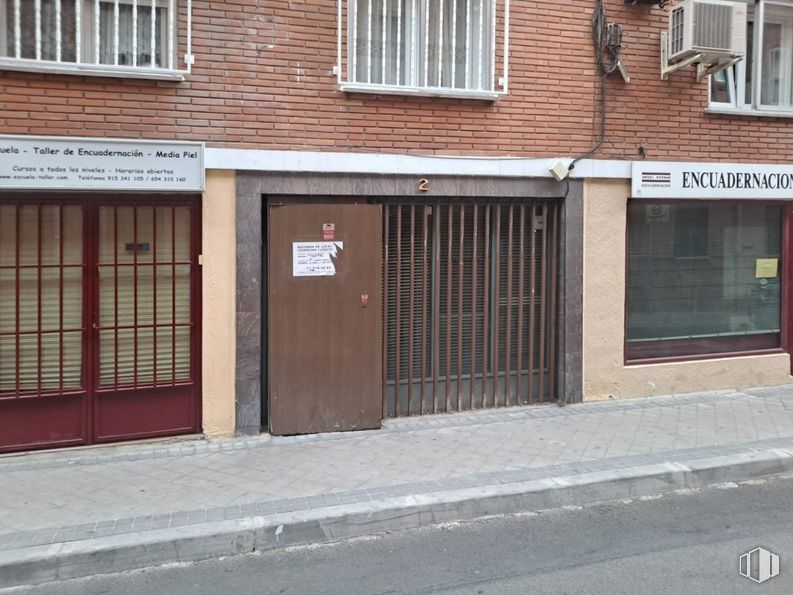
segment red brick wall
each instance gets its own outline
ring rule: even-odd
[[[497,102],[343,94],[335,90],[336,1],[235,0],[212,2],[194,1],[193,41],[196,65],[185,83],[134,81],[106,78],[0,72],[0,133],[70,135],[204,140],[211,146],[235,146],[241,148],[531,156],[574,155],[588,150],[594,141],[593,112],[595,69],[590,38],[590,17],[595,0],[571,0],[564,2],[512,0],[510,40],[510,93]],[[673,74],[668,82],[659,80],[659,31],[665,26],[667,12],[647,6],[625,7],[622,0],[607,0],[607,19],[625,25],[624,52],[633,80],[627,85],[615,74],[608,83],[608,135],[599,157],[636,158],[641,144],[650,159],[782,161],[793,153],[793,119],[705,115],[707,83],[696,83],[693,67]]]

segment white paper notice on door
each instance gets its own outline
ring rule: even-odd
[[[337,256],[339,251],[343,249],[343,241],[327,241],[323,242],[293,242],[293,277],[318,276],[332,276],[336,275],[334,260]]]

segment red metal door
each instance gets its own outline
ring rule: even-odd
[[[379,391],[382,380],[382,322],[382,214],[379,206],[344,204],[273,205],[269,209],[269,368],[269,424],[273,434],[294,434],[376,428],[380,426],[382,413]]]
[[[197,263],[200,226],[197,201],[183,200],[164,202],[39,201],[26,200],[11,204],[0,204],[0,452],[179,434],[199,430],[199,279]]]
[[[96,220],[95,280],[92,305],[94,391],[92,404],[94,440],[98,442],[185,433],[197,430],[197,370],[199,346],[197,328],[197,229],[193,222],[197,217],[196,203],[144,204],[138,202],[98,206]]]
[[[85,443],[89,440],[88,412],[90,379],[85,365],[88,339],[87,327],[88,311],[84,296],[87,276],[86,209],[77,203],[27,201],[18,204],[0,204],[0,452],[47,446],[66,446]]]

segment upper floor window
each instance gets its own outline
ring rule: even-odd
[[[348,0],[339,6],[339,62],[337,68],[341,90],[381,93],[424,94],[495,99],[506,91],[508,13],[504,0]],[[343,7],[346,11],[347,32],[346,44],[342,43]]]
[[[763,112],[793,112],[793,0],[758,0],[747,5],[747,49],[745,58],[735,65],[711,76],[710,87],[710,108]]]
[[[173,0],[0,0],[0,69],[70,72],[87,74],[166,78],[183,78],[181,69],[177,65],[178,50],[183,50],[187,70],[192,61],[189,48],[190,4]]]

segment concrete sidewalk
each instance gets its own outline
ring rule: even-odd
[[[714,392],[584,404],[561,408],[551,405],[391,420],[379,431],[281,438],[263,437],[223,440],[184,440],[0,457],[0,587],[240,553],[286,545],[324,541],[439,522],[660,493],[761,476],[793,470],[793,386],[779,388]]]

